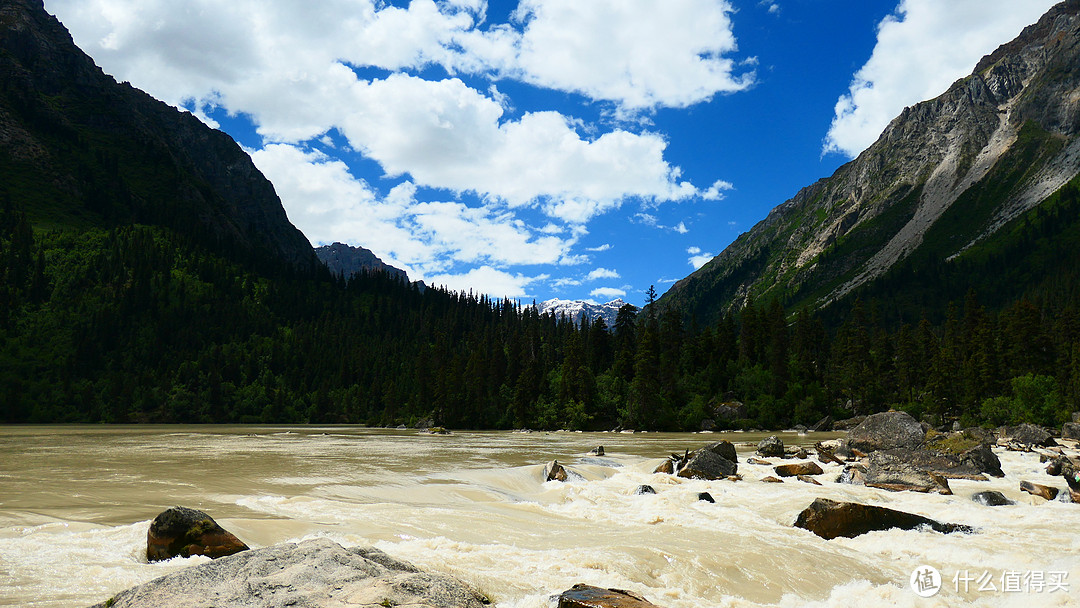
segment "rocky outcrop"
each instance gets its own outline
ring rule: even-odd
[[[912,491],[926,493],[938,493],[947,495],[952,493],[947,480],[938,474],[924,470],[888,452],[881,451],[871,454],[864,485],[891,491]]]
[[[921,470],[939,475],[948,479],[963,479],[985,481],[986,477],[982,473],[971,461],[951,454],[921,449],[908,449],[900,448],[880,452],[895,458],[900,461]],[[877,453],[870,456],[873,462]],[[878,462],[883,460],[878,456]]]
[[[755,452],[764,457],[784,457],[785,451],[783,441],[776,436],[771,436],[760,441]]]
[[[627,591],[616,589],[605,589],[584,584],[576,584],[571,589],[560,594],[558,601],[558,608],[659,608],[658,606],[648,601],[640,595]]]
[[[941,533],[972,532],[972,527],[957,524],[943,523],[921,516],[882,507],[837,501],[822,498],[818,498],[806,509],[799,514],[794,525],[810,531],[827,540],[839,537],[853,538],[868,532],[897,528],[907,530],[925,527]]]
[[[926,432],[918,421],[905,412],[895,411],[888,411],[868,416],[865,420],[849,432],[848,439],[850,447],[867,453],[878,450],[885,450],[899,448],[915,449],[923,443]]]
[[[161,513],[152,521],[147,534],[147,558],[150,562],[167,560],[176,557],[189,557],[193,555],[204,555],[211,558],[219,558],[247,550],[248,546],[231,533],[225,530],[207,514],[202,511],[181,506],[175,506]]]
[[[1005,506],[1015,504],[1015,502],[1005,497],[1001,492],[995,491],[982,491],[971,496],[972,501],[985,506]]]
[[[813,462],[796,463],[780,465],[773,467],[776,474],[781,477],[787,477],[813,475],[818,475],[824,472],[819,465]]]
[[[395,559],[374,548],[347,549],[327,539],[314,539],[297,544],[289,543],[247,551],[181,570],[122,592],[92,608],[188,608],[192,606],[212,606],[216,608],[276,608],[290,606],[322,607],[337,606],[411,606],[427,608],[482,608],[488,600],[458,580],[446,575],[420,572],[415,566]]]
[[[348,279],[357,274],[374,273],[382,272],[395,277],[404,282],[409,282],[407,274],[402,270],[385,263],[372,252],[362,247],[355,247],[336,242],[330,245],[321,246],[314,249],[315,254],[320,261],[325,264],[332,274]]]

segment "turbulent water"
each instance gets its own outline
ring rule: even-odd
[[[826,464],[821,487],[790,480],[782,484],[760,483],[772,468],[744,463],[760,435],[619,434],[458,432],[448,437],[356,428],[180,427],[0,427],[0,605],[55,607],[88,606],[130,586],[206,560],[199,557],[149,564],[144,560],[148,520],[175,503],[201,509],[253,547],[320,536],[348,545],[372,545],[426,569],[451,573],[480,589],[501,608],[551,608],[551,596],[579,582],[632,590],[667,608],[778,606],[1080,606],[1080,505],[1034,498],[1019,491],[1019,479],[1063,487],[1062,478],[1049,478],[1034,455],[1000,451],[1006,478],[987,482],[951,481],[955,496],[898,493],[833,483],[840,467]],[[798,513],[818,497],[877,504],[977,527],[977,533],[944,535],[928,531],[889,531],[827,541],[791,525]],[[739,445],[741,481],[693,481],[651,473],[662,457],[723,438]],[[924,600],[908,584],[912,572],[925,564],[940,570],[941,592]],[[566,483],[542,482],[543,463],[556,458],[580,476]],[[990,508],[969,500],[972,493],[993,488],[1018,502],[1013,506]],[[785,443],[811,443],[825,436],[785,434]],[[656,495],[633,495],[640,484],[653,485]],[[715,504],[696,500],[703,490],[715,497]],[[598,444],[607,450],[602,458],[587,455]]]

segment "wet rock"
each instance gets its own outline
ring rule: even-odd
[[[656,494],[656,490],[652,486],[645,484],[639,486],[634,490],[634,495]]]
[[[720,441],[708,445],[704,448],[729,461],[734,463],[738,462],[735,446],[730,441]]]
[[[833,430],[833,418],[830,416],[826,416],[817,422],[809,428],[810,431],[815,432],[825,432]]]
[[[818,475],[824,472],[818,464],[811,461],[806,462],[780,465],[773,467],[776,474],[781,477],[790,477],[804,475]]]
[[[819,445],[815,447],[819,461],[824,464],[828,464],[833,463],[842,465],[845,463],[840,459],[831,451],[824,448]]]
[[[737,464],[726,459],[708,450],[699,450],[690,456],[689,460],[676,472],[677,476],[685,478],[711,480],[721,479],[737,474]]]
[[[819,497],[806,509],[799,514],[794,525],[810,531],[826,540],[839,537],[853,538],[867,532],[897,528],[907,530],[925,527],[944,533],[974,531],[969,526],[939,522],[922,516],[877,506],[839,502]]]
[[[195,555],[203,555],[213,558],[219,558],[247,550],[248,546],[231,533],[225,530],[208,515],[202,511],[181,506],[175,506],[159,514],[151,523],[147,535],[147,559],[151,562],[166,560],[177,556],[184,557]]]
[[[902,460],[893,454],[886,452],[874,452],[870,458],[864,485],[891,491],[912,491],[928,493],[952,494],[946,479],[937,474],[921,469],[916,466]]]
[[[669,458],[660,463],[654,471],[654,473],[658,473],[675,474],[675,461]]]
[[[782,457],[785,455],[784,444],[777,436],[771,436],[760,441],[756,450],[757,454],[764,457]]]
[[[627,591],[616,589],[605,589],[583,584],[575,584],[571,589],[562,593],[559,597],[558,608],[659,608],[658,606],[648,601],[640,595]]]
[[[605,456],[605,451],[603,446],[598,446],[591,450],[588,454],[595,456]]]
[[[960,457],[962,462],[980,473],[984,473],[996,477],[1004,477],[1004,473],[1001,468],[1000,460],[994,452],[988,443],[983,443],[976,447],[963,452]]]
[[[840,475],[836,479],[836,483],[855,485],[865,485],[867,469],[864,466],[856,464],[846,466]]]
[[[805,448],[799,447],[792,449],[786,450],[786,455],[791,456],[795,458],[801,459],[805,459],[808,457],[808,453]]]
[[[749,457],[746,462],[753,465],[765,465],[770,466],[773,464],[769,461],[753,457]]]
[[[1062,455],[1049,459],[1046,469],[1047,474],[1053,476],[1060,476],[1067,477],[1076,472],[1077,468],[1076,464],[1068,458]]]
[[[901,448],[913,449],[919,447],[923,442],[927,432],[920,423],[904,411],[888,411],[869,416],[860,424],[849,432],[848,439],[851,448],[869,453],[874,451]]]
[[[986,506],[1005,506],[1015,504],[1015,502],[1005,497],[1001,492],[995,491],[983,491],[972,495],[971,499],[977,503]]]
[[[420,572],[415,566],[395,559],[377,549],[365,548],[346,549],[323,537],[297,544],[288,543],[244,552],[180,570],[122,592],[93,608],[186,608],[190,606],[212,606],[216,608],[267,608],[283,606],[421,606],[435,608],[482,608],[487,600],[451,576]]]
[[[815,485],[823,485],[819,481],[808,475],[799,475],[795,477],[799,480],[799,481]]]
[[[987,480],[976,466],[955,455],[937,451],[921,449],[901,449],[886,450],[885,453],[895,457],[904,462],[924,471],[931,472],[946,478],[985,481]],[[991,450],[988,458],[983,454],[977,454],[976,457],[996,459]]]
[[[1036,425],[1030,424],[1023,424],[1013,427],[1007,427],[1004,431],[1004,436],[1009,442],[1030,447],[1047,447],[1057,445],[1049,432],[1045,429]]]
[[[1080,424],[1073,422],[1063,424],[1061,435],[1062,439],[1076,440],[1080,440]]]
[[[783,480],[773,476],[769,476],[762,478],[761,482],[774,483],[783,483]]]
[[[444,427],[438,426],[432,426],[421,431],[422,433],[434,435],[449,435],[453,433]]]
[[[1020,481],[1020,490],[1027,493],[1043,498],[1049,501],[1055,500],[1059,492],[1058,488],[1051,487],[1026,481]]]
[[[557,460],[554,460],[545,466],[544,475],[545,481],[552,481],[554,480],[564,482],[568,479],[568,474],[564,467],[557,462]]]
[[[711,494],[707,492],[700,492],[697,496],[698,501],[702,501],[711,503],[715,503],[715,501]]]

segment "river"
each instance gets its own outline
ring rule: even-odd
[[[823,464],[822,487],[791,480],[781,484],[761,483],[772,468],[744,463],[762,434],[563,433],[458,432],[445,436],[352,427],[0,426],[0,606],[79,607],[102,601],[123,589],[207,559],[199,557],[149,564],[144,560],[148,522],[163,509],[176,504],[202,509],[252,547],[324,536],[346,545],[372,545],[423,568],[453,574],[481,590],[501,608],[551,608],[551,596],[579,582],[631,590],[666,608],[800,606],[1080,606],[1080,505],[1034,498],[1019,491],[1019,479],[1063,487],[1063,479],[1047,477],[1036,455],[999,451],[1006,477],[985,482],[951,480],[954,496],[900,493],[832,483],[841,468]],[[977,533],[944,535],[928,531],[885,531],[827,541],[791,525],[798,513],[818,497],[876,504],[977,527]],[[739,445],[741,481],[693,481],[651,473],[662,457],[723,438]],[[908,584],[912,572],[925,564],[940,570],[942,590],[932,598],[920,598]],[[543,464],[555,458],[581,476],[567,483],[542,482]],[[998,489],[1018,504],[994,509],[972,502],[971,493]],[[779,434],[786,444],[810,444],[828,435]],[[653,485],[656,495],[633,495],[640,484]],[[603,444],[607,455],[593,458],[588,451]],[[706,490],[717,502],[696,500]]]

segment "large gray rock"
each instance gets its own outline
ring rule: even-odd
[[[939,522],[925,517],[882,507],[855,503],[839,502],[823,498],[819,498],[798,515],[795,526],[806,529],[827,540],[838,537],[852,538],[871,531],[886,530],[896,528],[908,530],[926,526],[935,531],[945,533],[974,531],[969,526]]]
[[[289,543],[243,552],[176,572],[124,591],[92,608],[190,608],[203,607],[224,608],[333,608],[351,606],[408,606],[418,608],[482,608],[487,600],[459,581],[447,575],[423,573],[410,564],[395,559],[374,548],[346,549],[327,539],[314,539],[297,544]]]
[[[1067,422],[1063,426],[1061,435],[1063,439],[1080,440],[1080,424],[1073,422]]]
[[[993,451],[989,444],[985,443],[964,452],[960,456],[963,463],[970,466],[981,473],[985,473],[997,477],[1004,477],[1005,475],[1001,467],[1000,459]]]
[[[920,423],[904,411],[888,411],[868,416],[863,422],[851,430],[848,437],[849,444],[853,448],[867,453],[878,450],[885,450],[899,448],[915,449],[923,443],[926,433]]]
[[[952,494],[951,490],[946,479],[938,474],[922,469],[890,452],[880,451],[871,454],[865,480],[865,486],[895,491],[912,491],[928,493]]]
[[[771,436],[760,441],[756,450],[759,455],[766,457],[783,457],[785,453],[784,445],[782,440],[775,436]]]
[[[1026,446],[1032,446],[1047,447],[1057,445],[1049,432],[1045,429],[1036,425],[1026,423],[1017,426],[1005,428],[1003,434],[1006,439],[1014,443]]]
[[[722,479],[737,473],[737,464],[724,458],[709,450],[703,449],[693,453],[686,463],[677,473],[678,477],[697,479],[711,480]]]
[[[728,441],[720,441],[707,445],[704,449],[712,452],[725,459],[734,463],[738,462],[737,457],[737,453],[734,445]]]
[[[571,589],[564,592],[559,596],[558,608],[659,608],[658,606],[650,602],[640,595],[627,591],[618,589],[606,589],[578,583],[574,585]]]

